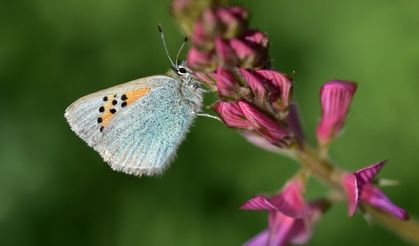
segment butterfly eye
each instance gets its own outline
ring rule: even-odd
[[[179,67],[178,70],[179,75],[180,74],[184,74],[188,72],[187,71],[184,67]]]

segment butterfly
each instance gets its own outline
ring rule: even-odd
[[[162,30],[160,26],[159,27],[164,47],[171,63],[172,72],[165,75],[158,75],[142,78],[93,93],[79,99],[70,105],[65,111],[65,116],[72,130],[91,147],[96,150],[112,169],[136,176],[161,174],[168,166],[175,154],[178,147],[187,133],[192,123],[201,110],[203,101],[203,95],[205,91],[201,86],[200,82],[195,79],[192,72],[185,63],[178,64],[177,59],[185,41],[181,47],[176,58],[176,63],[173,63],[168,54]]]

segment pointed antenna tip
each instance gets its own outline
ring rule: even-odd
[[[158,24],[158,29],[161,34],[163,31],[161,24]]]
[[[185,37],[184,40],[184,42],[187,42],[188,41],[188,37]]]

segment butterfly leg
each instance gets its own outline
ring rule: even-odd
[[[200,113],[193,112],[194,115],[204,117],[211,118],[219,121],[222,122],[222,120],[218,117],[210,114]]]

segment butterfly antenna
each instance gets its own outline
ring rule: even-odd
[[[188,41],[188,39],[189,38],[185,37],[181,45],[181,47],[180,47],[176,56],[175,63],[176,61],[176,66],[180,65],[179,64],[178,61],[179,63],[179,57],[181,53],[181,52]]]
[[[163,30],[161,25],[159,23],[158,27],[158,31],[159,30],[163,46],[166,54],[171,64],[172,68],[174,68],[175,70],[176,67],[172,60],[168,51],[165,39]]]

